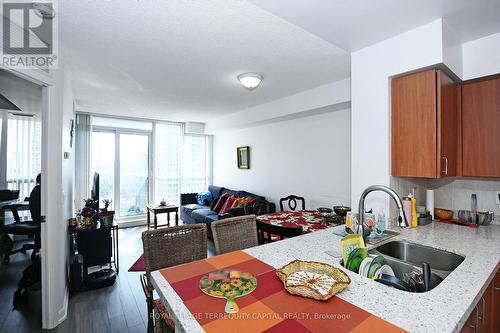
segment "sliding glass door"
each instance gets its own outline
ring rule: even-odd
[[[119,216],[124,217],[137,216],[146,214],[146,206],[148,202],[149,192],[149,135],[139,134],[119,134],[119,191]]]
[[[150,157],[150,133],[143,131],[137,131],[121,129],[97,128],[92,131],[92,162],[91,171],[99,173],[100,177],[100,200],[108,199],[112,201],[111,206],[115,211],[118,222],[129,221],[139,217],[143,217],[146,213],[146,206],[149,201]]]

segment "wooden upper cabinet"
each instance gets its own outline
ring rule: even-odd
[[[457,104],[457,97],[458,85],[442,71],[432,69],[395,78],[391,82],[391,175],[396,176],[439,178],[449,176],[457,175],[459,122]]]
[[[500,78],[495,78],[466,83],[462,86],[462,134],[463,176],[486,177],[500,177]]]

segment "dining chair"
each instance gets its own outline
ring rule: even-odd
[[[215,245],[216,253],[221,254],[225,253],[257,246],[258,242],[256,220],[256,215],[247,215],[228,218],[222,220],[216,221],[211,224],[212,232]]]
[[[207,258],[207,230],[205,224],[196,224],[192,225],[185,225],[144,231],[142,234],[142,239],[144,251],[144,260],[146,273],[141,275],[140,279],[146,298],[148,313],[148,333],[152,333],[165,324],[168,331],[173,331],[175,326],[168,312],[160,299],[153,299],[153,292],[154,289],[151,283],[151,272],[160,269]],[[163,322],[158,322],[156,318],[161,318]]]
[[[245,216],[246,215],[258,215],[269,214],[271,209],[270,204],[267,200],[260,198],[258,198],[250,202],[245,203],[243,207],[244,207]]]
[[[302,235],[303,231],[301,227],[287,227],[269,224],[257,220],[257,226],[258,244],[264,244],[274,242],[280,240],[297,236]]]
[[[283,204],[284,203],[286,203],[288,207],[287,210],[290,210],[295,211],[298,205],[297,201],[301,202],[302,210],[305,210],[305,201],[304,197],[301,197],[293,195],[289,195],[289,196],[280,199],[279,204],[280,202],[280,207],[281,211],[285,211]]]

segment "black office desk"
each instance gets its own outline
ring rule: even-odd
[[[26,201],[22,201],[18,199],[14,199],[12,200],[0,201],[0,226],[1,228],[4,224],[8,224],[9,223],[5,223],[6,218],[5,215],[6,211],[9,210],[9,205],[16,205],[18,206],[17,210],[11,211],[14,215],[12,221],[13,222],[15,222],[16,218],[16,214],[18,219],[20,219],[19,214],[18,216],[17,211],[29,210],[29,203]]]

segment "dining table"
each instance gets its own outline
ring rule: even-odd
[[[339,265],[340,251],[337,259],[326,254],[325,249],[340,248],[340,239],[329,228],[305,234],[301,236],[251,248],[232,252],[151,272],[151,280],[154,287],[175,325],[175,332],[286,332],[406,332],[387,320],[386,314],[392,315],[391,309],[383,309],[382,313],[373,312],[373,300],[363,298],[364,293],[360,286],[350,286],[345,290],[326,301],[319,301],[289,294],[276,273],[277,269],[297,259],[328,263],[341,269],[353,279],[353,275]],[[227,313],[226,299],[212,297],[202,290],[202,283],[208,277],[223,274],[228,271],[239,271],[237,278],[249,273],[256,278],[256,288],[252,292],[234,300],[239,308],[238,313]],[[380,287],[374,286],[375,294]]]
[[[261,215],[257,216],[256,219],[261,222],[273,225],[278,225],[278,226],[294,228],[295,227],[302,227],[304,233],[309,233],[315,231],[324,229],[328,227],[329,225],[324,217],[316,210],[299,210],[297,211],[287,210],[284,211]]]

